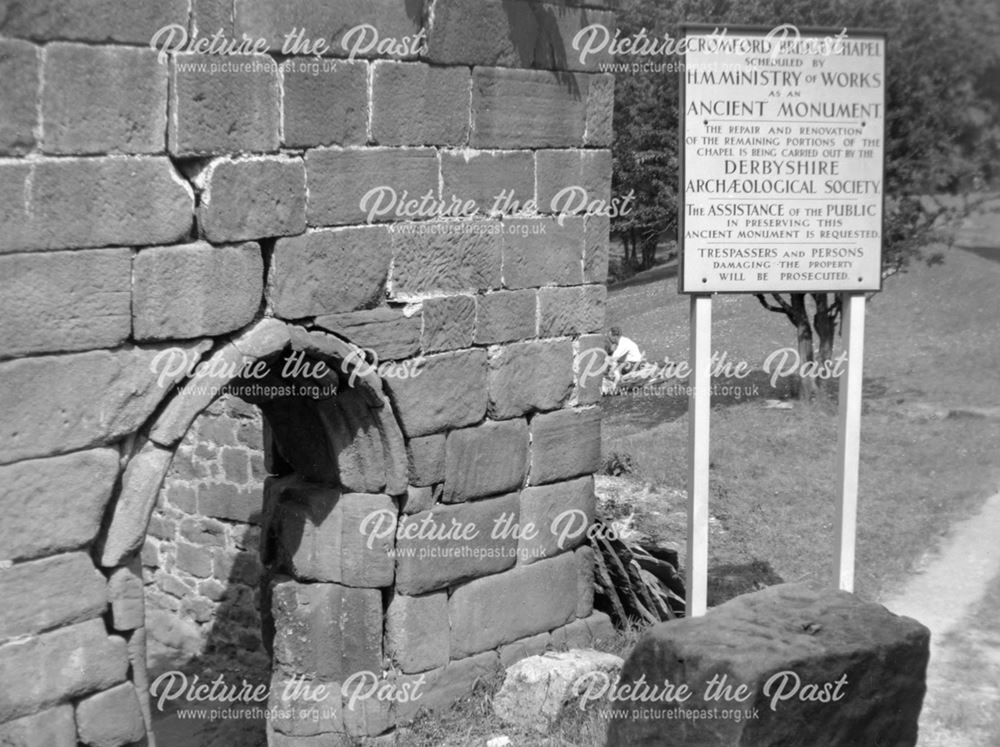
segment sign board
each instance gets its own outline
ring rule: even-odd
[[[884,189],[885,39],[882,33],[836,30],[800,31],[789,25],[770,28],[686,26],[685,64],[681,70],[682,164],[679,233],[681,244],[680,292],[685,293],[748,292],[875,291],[881,288],[881,251]]]

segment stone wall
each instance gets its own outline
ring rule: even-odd
[[[220,553],[206,549],[233,504],[217,498],[218,480],[199,481],[194,498],[170,480],[161,511],[155,510],[164,476],[205,468],[207,479],[247,465],[219,437],[213,454],[200,439],[216,412],[189,426],[230,385],[264,413],[267,484],[261,518],[262,624],[276,685],[294,678],[332,686],[365,671],[395,685],[424,681],[423,698],[404,707],[376,700],[348,709],[332,687],[328,720],[272,720],[272,744],[296,744],[314,734],[379,735],[424,706],[442,706],[468,691],[478,676],[549,641],[584,641],[608,620],[591,612],[590,556],[578,540],[556,543],[545,522],[565,509],[593,512],[591,474],[599,464],[598,381],[581,382],[574,352],[595,345],[603,320],[608,222],[605,218],[551,215],[549,199],[564,186],[581,185],[603,199],[610,191],[612,79],[573,55],[569,39],[587,23],[614,23],[603,2],[331,1],[96,0],[82,5],[43,0],[0,7],[0,324],[6,344],[0,354],[1,591],[7,610],[0,624],[0,741],[30,745],[116,745],[139,741],[150,728],[145,595],[167,595],[154,568],[181,568],[195,588],[170,595],[197,620],[234,580]],[[489,205],[500,190],[538,201],[539,214],[502,218],[486,211],[454,221],[409,220],[405,211],[367,212],[360,198],[380,187]],[[425,36],[425,46],[402,57],[383,44],[348,61],[337,44],[323,58],[281,54],[281,37],[298,26],[311,38],[336,39],[364,23],[386,38]],[[168,23],[196,32],[264,38],[267,52],[232,58],[176,51],[159,58],[149,39]],[[420,539],[419,526],[441,522],[476,527],[479,539]],[[482,539],[497,521],[539,524],[539,535]],[[369,544],[361,530],[371,515],[390,515],[400,530]],[[249,554],[253,536],[225,528],[225,545]],[[331,370],[316,380],[289,368],[321,363]],[[267,375],[259,390],[245,373],[259,362]]]

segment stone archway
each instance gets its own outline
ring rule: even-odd
[[[317,683],[317,678],[343,680],[360,663],[381,674],[382,590],[392,586],[394,572],[390,539],[366,549],[358,525],[371,510],[398,515],[401,497],[407,492],[406,449],[403,436],[377,375],[367,369],[363,350],[332,335],[267,318],[220,347],[191,369],[184,383],[134,438],[118,494],[100,544],[100,563],[109,570],[112,626],[128,635],[131,672],[147,731],[151,733],[152,717],[147,673],[142,580],[138,555],[159,489],[179,442],[195,418],[225,390],[259,406],[270,428],[265,447],[272,477],[267,482],[261,555],[266,571],[262,585],[265,642],[274,644],[272,706],[280,709],[285,681]],[[364,736],[385,730],[386,718],[344,718],[338,704],[321,724],[292,716],[270,726],[295,735],[311,728]],[[340,605],[349,620],[338,626],[330,624],[342,616],[318,600]],[[372,645],[351,663],[349,654],[365,639]],[[162,365],[177,366],[168,356]]]

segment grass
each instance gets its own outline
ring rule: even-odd
[[[857,588],[861,595],[875,598],[898,582],[956,519],[971,514],[1000,484],[996,445],[1000,442],[1000,419],[947,416],[953,408],[1000,405],[1000,293],[1000,263],[959,250],[949,250],[942,265],[920,266],[887,281],[885,290],[869,304],[865,364],[865,394],[859,498]],[[757,397],[726,400],[712,411],[711,514],[718,520],[711,537],[710,562],[717,567],[765,562],[784,580],[830,580],[834,535],[837,420],[832,408],[797,405],[792,410],[764,409],[761,398],[787,396],[787,390],[773,389],[759,368],[768,352],[792,344],[792,328],[781,316],[763,311],[750,296],[720,296],[714,305],[713,350],[726,352],[731,360],[746,360],[759,369],[746,381],[761,385]],[[670,396],[605,399],[604,452],[630,456],[635,466],[634,478],[664,491],[686,486],[686,397]],[[608,324],[618,324],[645,349],[650,358],[687,359],[687,302],[662,283],[629,287],[609,299]],[[684,535],[666,538],[683,542]]]

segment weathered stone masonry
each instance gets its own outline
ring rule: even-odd
[[[378,736],[422,707],[440,706],[467,692],[476,677],[553,642],[586,642],[608,619],[592,612],[589,551],[577,539],[559,547],[552,537],[485,539],[499,517],[540,524],[566,508],[593,512],[591,476],[599,461],[598,381],[580,382],[573,351],[596,345],[603,318],[608,220],[544,215],[553,193],[577,184],[606,199],[610,188],[612,77],[596,72],[599,55],[581,66],[569,45],[575,31],[590,23],[614,24],[603,2],[215,0],[94,0],[85,4],[41,0],[0,4],[0,375],[2,522],[0,526],[0,741],[29,745],[120,745],[140,740],[150,727],[141,552],[158,494],[190,425],[219,392],[178,370],[159,377],[156,357],[173,348],[218,370],[256,360],[281,365],[293,353],[334,368],[338,393],[254,398],[267,423],[261,541],[263,622],[277,684],[297,676],[331,684],[367,670],[392,683],[427,681],[422,700],[403,705],[370,700],[351,710],[337,697],[324,721],[272,721],[271,744],[331,744],[331,735]],[[486,204],[503,188],[518,200],[537,199],[543,215],[504,221],[486,214],[462,220],[464,231],[429,231],[390,212],[370,223],[359,198],[382,184],[413,196],[454,194]],[[427,33],[426,50],[413,58],[288,58],[278,53],[282,36],[295,27],[335,41],[357,24],[371,24],[383,38]],[[157,29],[176,22],[191,31],[270,38],[272,52],[249,59],[173,53],[163,65],[147,44]],[[373,511],[387,512],[402,523],[467,521],[482,529],[476,541],[367,540],[358,527]],[[362,365],[364,347],[384,362],[419,363],[420,375],[403,378]],[[193,553],[183,562],[206,581],[219,575]],[[269,385],[302,385],[303,377],[271,375]],[[210,67],[228,61],[254,65],[236,70]]]

